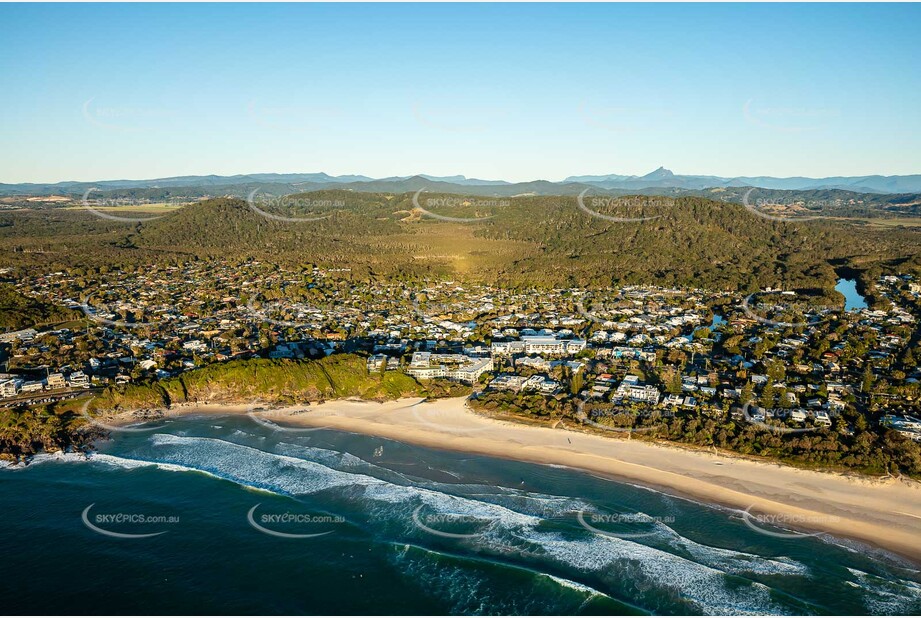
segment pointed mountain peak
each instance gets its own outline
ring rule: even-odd
[[[659,167],[659,168],[652,172],[642,177],[644,179],[660,179],[671,178],[675,176],[673,172],[663,167]]]

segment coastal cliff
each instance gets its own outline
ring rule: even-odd
[[[397,399],[401,397],[437,397],[469,393],[469,389],[456,384],[437,382],[422,384],[400,371],[368,372],[365,358],[351,354],[338,354],[317,360],[263,359],[240,360],[211,365],[184,373],[174,378],[108,388],[88,407],[91,413],[117,413],[132,410],[157,410],[180,404],[203,404],[207,403],[240,404],[258,403],[279,405],[351,397],[377,401]]]
[[[0,459],[17,461],[40,452],[84,448],[108,433],[89,421],[93,417],[133,413],[141,419],[178,405],[233,404],[288,405],[307,402],[352,397],[373,401],[387,401],[407,397],[436,397],[467,395],[471,389],[455,383],[434,380],[423,385],[400,371],[368,372],[365,358],[351,354],[339,354],[318,360],[264,359],[239,360],[211,365],[184,373],[177,377],[140,383],[108,387],[98,396],[88,402],[84,399],[45,405],[8,409],[0,412]]]

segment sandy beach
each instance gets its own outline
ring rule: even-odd
[[[782,465],[623,438],[588,434],[559,428],[539,427],[493,419],[469,411],[464,397],[427,402],[419,399],[405,399],[383,403],[347,400],[330,401],[316,406],[254,411],[245,406],[188,405],[167,414],[214,413],[250,413],[279,425],[321,427],[382,437],[416,445],[536,463],[567,466],[615,479],[633,482],[697,500],[749,511],[748,523],[775,532],[780,528],[821,532],[867,542],[921,563],[921,482],[894,478],[876,479],[852,475],[817,472]]]

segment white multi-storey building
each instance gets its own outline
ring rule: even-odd
[[[19,394],[21,385],[22,384],[21,380],[15,379],[8,379],[0,382],[0,397],[13,397]]]
[[[46,382],[49,389],[61,389],[67,387],[67,383],[64,377],[61,373],[52,373],[47,376]]]
[[[472,383],[477,381],[482,374],[493,370],[493,362],[491,358],[473,359],[473,362],[461,366],[455,369],[446,371],[445,377],[465,382]]]
[[[580,339],[573,339],[567,340],[559,339],[553,336],[540,335],[523,336],[520,341],[502,342],[493,342],[491,346],[491,352],[493,356],[511,356],[519,354],[556,355],[575,354],[585,349],[587,345],[587,341]]]
[[[44,381],[26,381],[21,386],[20,392],[25,393],[39,392],[44,390]]]
[[[494,356],[512,356],[525,353],[525,343],[522,341],[511,341],[509,342],[493,342],[491,345],[491,354]]]
[[[484,359],[461,356],[456,360],[462,360],[463,362],[450,368],[443,364],[433,365],[423,365],[424,358],[431,362],[433,356],[425,352],[416,352],[413,357],[410,367],[406,369],[406,373],[418,379],[424,380],[442,377],[454,380],[471,383],[475,382],[482,374],[493,370],[494,366],[491,358]]]
[[[621,383],[615,392],[615,399],[629,399],[633,401],[640,401],[650,403],[654,405],[659,403],[660,393],[655,387],[648,385],[641,385],[637,376],[631,375],[627,375]]]
[[[71,373],[68,377],[68,382],[71,388],[88,388],[90,384],[88,376],[82,371],[76,371]]]

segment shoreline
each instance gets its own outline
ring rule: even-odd
[[[921,483],[910,479],[862,477],[854,474],[812,471],[771,462],[635,440],[614,438],[563,428],[530,425],[471,412],[464,397],[428,401],[418,398],[381,402],[348,399],[328,401],[322,404],[270,408],[268,404],[256,413],[251,405],[215,404],[185,404],[162,411],[160,417],[136,418],[131,412],[119,414],[113,422],[124,425],[164,418],[202,414],[252,414],[280,426],[323,428],[379,437],[420,446],[537,464],[562,466],[621,482],[634,483],[664,493],[742,512],[742,519],[751,527],[767,526],[768,534],[796,529],[871,544],[921,565]]]

